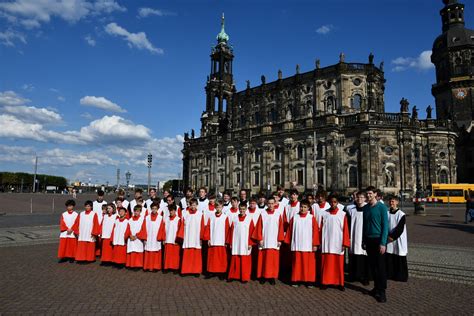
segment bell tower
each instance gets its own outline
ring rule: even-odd
[[[211,65],[210,74],[208,77],[205,89],[206,93],[206,109],[203,113],[201,119],[202,124],[201,135],[205,136],[217,132],[217,124],[226,117],[227,109],[231,102],[233,93],[235,92],[235,87],[233,79],[233,50],[229,43],[229,37],[225,31],[225,19],[223,13],[221,23],[221,30],[217,36],[217,44],[212,48],[211,55]]]
[[[471,124],[474,118],[474,31],[469,29],[465,28],[464,10],[465,6],[456,0],[443,0],[444,6],[440,12],[442,23],[442,34],[434,41],[431,59],[436,68],[436,83],[432,87],[432,93],[436,101],[436,111],[438,119],[449,119],[455,122],[459,128],[468,128]]]

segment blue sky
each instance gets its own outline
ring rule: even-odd
[[[71,180],[115,183],[116,169],[130,170],[133,183],[146,183],[146,153],[154,154],[153,182],[177,177],[181,171],[182,132],[200,128],[199,118],[205,106],[204,84],[210,68],[209,53],[220,27],[220,15],[225,11],[227,32],[234,49],[234,77],[238,90],[243,90],[247,79],[258,85],[262,74],[270,81],[276,80],[278,68],[287,76],[292,76],[298,63],[302,72],[313,70],[315,58],[319,58],[323,67],[336,63],[340,52],[345,52],[347,62],[366,62],[370,52],[374,53],[376,63],[385,62],[386,90],[386,111],[399,111],[399,100],[404,97],[421,109],[434,102],[430,89],[435,77],[429,58],[433,41],[442,32],[439,11],[443,7],[442,0],[278,1],[167,1],[82,0],[10,0],[0,2],[0,170],[32,172],[35,153],[39,158],[39,172],[61,175]],[[468,28],[474,25],[474,7],[467,3],[465,16]]]

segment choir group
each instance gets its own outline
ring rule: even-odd
[[[75,210],[75,200],[68,200],[60,221],[60,240],[58,254],[60,261],[94,262],[100,256],[101,264],[149,271],[162,271],[198,276],[204,273],[206,278],[217,277],[230,281],[239,280],[244,283],[254,279],[274,285],[277,278],[290,279],[293,286],[305,285],[313,288],[317,281],[321,288],[334,287],[344,291],[345,254],[347,249],[349,259],[347,267],[350,281],[369,285],[369,280],[374,279],[374,288],[371,292],[379,302],[385,302],[386,278],[407,282],[407,236],[405,224],[405,215],[398,207],[398,198],[390,197],[388,209],[381,198],[381,193],[372,186],[363,191],[354,192],[354,203],[344,206],[339,203],[337,195],[320,190],[314,195],[306,193],[301,200],[298,190],[290,190],[288,199],[282,187],[268,197],[262,194],[247,200],[247,191],[241,190],[239,199],[225,192],[222,199],[216,200],[216,196],[207,194],[206,188],[201,188],[196,199],[193,190],[189,189],[177,205],[174,198],[168,191],[164,191],[164,199],[158,199],[155,188],[150,190],[148,200],[144,200],[140,189],[136,190],[134,199],[129,202],[123,198],[125,193],[121,190],[113,203],[105,203],[104,192],[99,191],[96,202],[87,201],[84,206],[85,210],[79,214]]]

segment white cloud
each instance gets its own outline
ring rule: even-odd
[[[67,167],[81,165],[95,165],[99,166],[112,165],[117,165],[118,161],[111,158],[107,153],[103,153],[99,151],[88,152],[88,151],[83,152],[79,152],[71,150],[66,150],[59,148],[51,149],[40,153],[40,159],[42,164],[50,164],[56,166],[65,166]]]
[[[113,102],[103,97],[90,96],[86,96],[80,99],[80,104],[82,105],[94,107],[109,111],[115,112],[119,112],[123,113],[127,111],[126,110],[120,107],[120,106]]]
[[[49,91],[56,93],[59,93],[59,90],[54,88],[50,88]]]
[[[151,16],[165,16],[176,15],[176,13],[165,11],[157,9],[150,8],[146,7],[141,7],[143,8],[139,8],[138,13],[138,17],[141,18],[145,18]]]
[[[419,56],[414,58],[412,57],[399,57],[395,59],[391,62],[394,66],[392,69],[393,71],[398,72],[406,70],[410,68],[420,70],[427,70],[435,67],[431,62],[431,57],[432,51],[427,50],[422,52]]]
[[[15,47],[15,42],[21,42],[25,45],[27,43],[26,38],[23,34],[13,30],[7,30],[3,32],[0,32],[0,43],[5,46]]]
[[[38,123],[31,123],[20,119],[12,115],[8,114],[0,114],[0,126],[2,127],[0,130],[0,137],[15,139],[26,139],[38,141],[43,142],[64,142],[64,136],[60,133],[53,131],[49,130],[45,130],[42,124]]]
[[[31,84],[24,84],[22,87],[23,90],[30,92],[34,90],[36,88]]]
[[[323,25],[316,29],[316,32],[319,34],[325,35],[334,30],[334,26],[331,24],[327,24],[329,25]]]
[[[25,122],[33,123],[48,124],[53,124],[58,123],[62,121],[61,115],[53,111],[49,110],[45,108],[39,108],[32,106],[26,106],[22,105],[16,106],[7,105],[0,109],[3,112],[14,116],[20,119]]]
[[[92,119],[92,115],[90,113],[86,112],[80,115],[82,118],[88,119]]]
[[[34,148],[30,147],[22,146],[11,146],[0,144],[0,162],[9,162],[16,163],[20,162],[25,163],[32,163],[34,158],[35,152]]]
[[[87,143],[104,144],[110,144],[121,143],[124,147],[129,146],[134,144],[137,145],[151,139],[150,130],[146,127],[142,125],[137,125],[119,116],[105,116],[99,119],[93,121],[87,126],[81,128],[79,132],[67,132],[67,134],[77,138],[79,141]]]
[[[115,11],[126,12],[126,8],[122,7],[114,0],[99,0],[95,1],[79,0],[16,0],[8,2],[0,3],[0,9],[4,16],[9,17],[9,22],[18,18],[25,27],[39,27],[41,23],[48,23],[54,17],[59,18],[71,23],[74,23],[91,15],[109,14]]]
[[[59,96],[58,95],[57,100],[61,102],[65,102],[66,101],[65,97],[61,96]]]
[[[110,35],[122,37],[127,43],[130,48],[135,47],[141,50],[145,49],[149,51],[154,54],[163,54],[163,49],[155,47],[148,39],[145,32],[133,33],[130,32],[115,23],[110,23],[105,27],[105,31]]]
[[[30,100],[22,97],[14,92],[15,91],[3,91],[5,92],[0,92],[0,105],[13,105],[11,106],[23,105],[30,102]]]
[[[84,39],[87,43],[89,45],[94,47],[96,45],[96,41],[89,35],[87,35]]]

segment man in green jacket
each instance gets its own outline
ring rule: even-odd
[[[369,207],[364,211],[363,220],[363,248],[365,248],[367,252],[370,270],[374,279],[374,289],[370,291],[377,301],[382,303],[386,302],[386,295],[385,293],[387,281],[385,256],[388,234],[388,211],[384,203],[377,200],[376,188],[370,185],[366,190]]]

